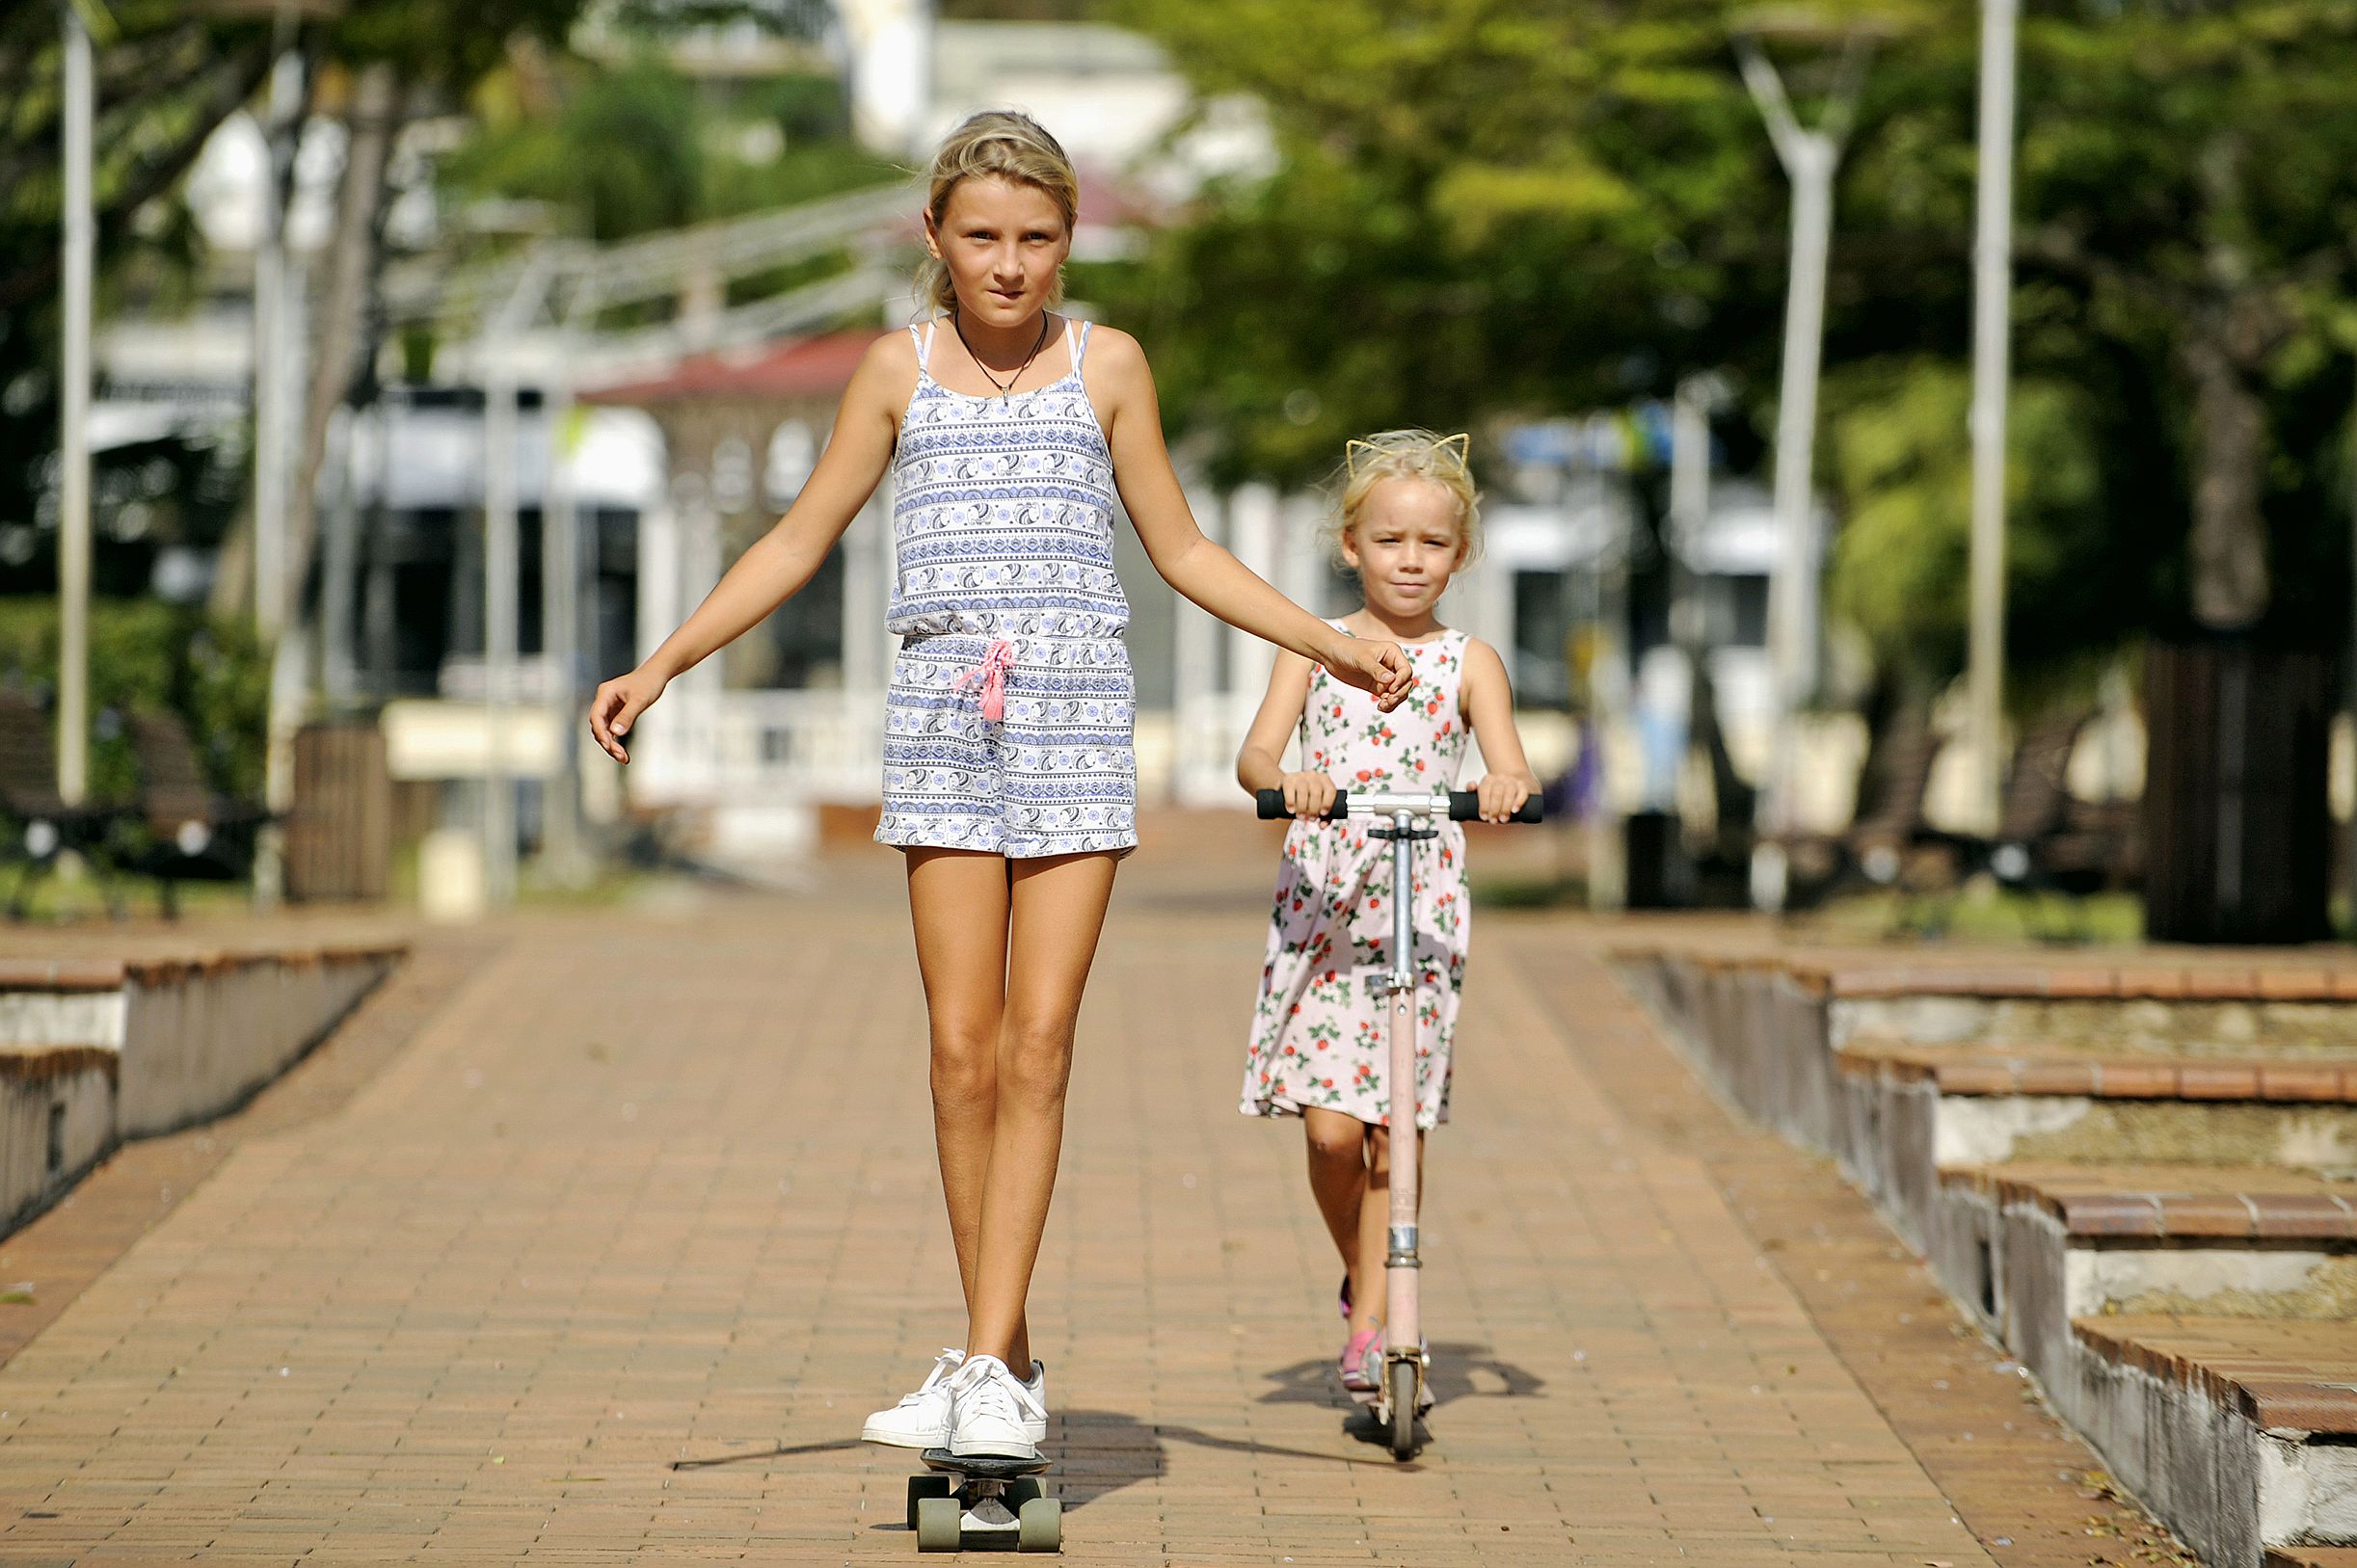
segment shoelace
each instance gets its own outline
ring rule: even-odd
[[[963,1352],[956,1349],[945,1347],[938,1357],[931,1371],[916,1391],[903,1396],[898,1402],[902,1407],[921,1402],[934,1388],[963,1364]]]
[[[1005,678],[1014,661],[1015,649],[1011,641],[1001,638],[991,641],[980,662],[956,679],[954,688],[962,692],[971,684],[979,683],[979,713],[985,721],[996,723],[1003,719]]]
[[[965,1379],[960,1397],[968,1413],[984,1419],[1020,1423],[1026,1413],[1025,1407],[1035,1403],[1010,1370],[980,1369]]]

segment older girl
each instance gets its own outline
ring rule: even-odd
[[[887,700],[882,841],[903,849],[918,957],[929,1009],[934,1122],[943,1185],[969,1315],[966,1344],[945,1352],[920,1389],[869,1421],[870,1441],[1034,1459],[1046,1423],[1044,1372],[1031,1359],[1025,1305],[1056,1174],[1076,1016],[1120,856],[1137,843],[1127,606],[1113,570],[1113,524],[1124,506],[1158,571],[1196,604],[1395,706],[1412,679],[1406,656],[1386,641],[1347,636],[1294,605],[1196,529],[1165,453],[1152,375],[1135,339],[1055,313],[1076,217],[1076,174],[1057,141],[1027,116],[988,111],[955,128],[933,160],[923,224],[928,259],[919,289],[932,318],[878,341],[854,373],[821,459],[787,516],[734,565],[698,610],[637,669],[600,687],[590,719],[600,744],[626,762],[624,736],[671,679],[758,624],[806,584],[890,467],[897,577],[886,624],[903,638]]]

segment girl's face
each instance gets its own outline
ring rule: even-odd
[[[1047,307],[1059,268],[1070,252],[1072,236],[1056,202],[1039,187],[993,175],[963,178],[952,190],[938,223],[926,212],[926,248],[944,263],[957,295],[960,311],[968,320],[1002,328],[1019,327]]]
[[[1411,620],[1431,613],[1462,561],[1463,545],[1456,496],[1438,485],[1413,476],[1395,476],[1381,480],[1368,492],[1358,522],[1342,536],[1342,551],[1346,562],[1356,571],[1369,605],[1387,618]]]

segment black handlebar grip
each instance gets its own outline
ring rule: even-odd
[[[1282,789],[1263,789],[1255,791],[1257,816],[1263,820],[1288,819],[1292,814],[1286,808]],[[1337,790],[1332,805],[1325,814],[1324,820],[1340,820],[1348,814],[1348,796],[1346,791]]]
[[[1449,791],[1449,815],[1452,820],[1460,821],[1478,820],[1481,816],[1478,791]],[[1542,799],[1534,792],[1510,819],[1515,822],[1537,824],[1543,821]]]

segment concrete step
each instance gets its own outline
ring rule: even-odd
[[[1857,1135],[1866,1135],[1896,1100],[1917,1103],[1900,1120],[1929,1125],[1932,1159],[1941,1167],[2026,1159],[2287,1166],[2357,1175],[2357,1060],[2248,1054],[2233,1057],[2149,1053],[2114,1055],[2055,1051],[2039,1046],[1931,1045],[1865,1035],[1833,1054],[1845,1110]]]
[[[67,1185],[97,1161],[116,1141],[116,1105],[120,1052],[109,1046],[0,1042],[0,1225]]]
[[[2270,1548],[2357,1546],[2357,1330],[2344,1322],[2291,1322],[2160,1316],[2087,1318],[2073,1324],[2076,1357],[2069,1375],[2048,1380],[2049,1395],[2104,1454],[2114,1473],[2167,1520],[2209,1564],[2258,1566]]]
[[[2264,1568],[2357,1568],[2357,1548],[2293,1546],[2269,1548],[2264,1558]]]
[[[405,947],[383,943],[109,958],[0,958],[0,1235],[33,1215],[121,1140],[169,1131],[222,1114],[245,1101],[315,1044],[399,962]]]
[[[2030,1162],[1942,1171],[1932,1259],[1944,1280],[2012,1340],[2009,1324],[2025,1317],[2060,1320],[2105,1314],[2197,1313],[2208,1316],[2328,1320],[2357,1318],[2357,1185],[2284,1169],[2190,1166],[2092,1166]]]
[[[2258,1568],[2264,1545],[2357,1545],[2357,1436],[2343,1426],[2269,1428],[2252,1389],[2305,1388],[2325,1409],[2357,1398],[2357,1226],[2356,970],[2304,975],[2260,966],[2156,970],[1820,967],[1781,955],[1726,959],[1675,951],[1624,957],[1621,972],[1719,1090],[1790,1139],[1833,1154],[1962,1301],[1974,1308],[2130,1487],[2214,1563]],[[2211,1325],[2200,1343],[2161,1337],[2191,1324]]]

